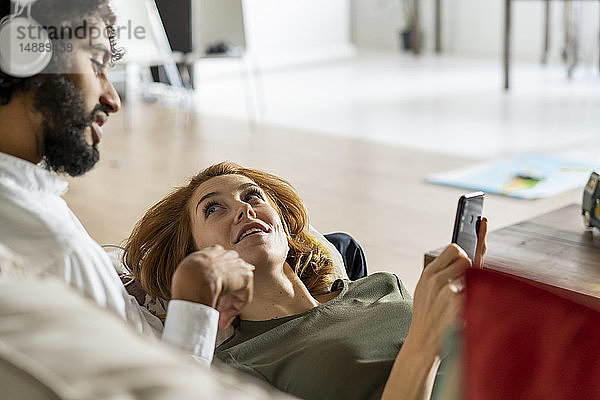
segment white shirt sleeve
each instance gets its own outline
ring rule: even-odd
[[[179,300],[171,300],[168,305],[168,310],[163,332],[162,339],[167,342],[192,355],[193,358],[201,364],[209,367],[212,361],[215,345],[218,326],[219,312],[211,307],[202,304]]]
[[[80,290],[100,305],[118,314],[124,319],[140,334],[151,334],[162,338],[166,342],[189,354],[203,366],[209,367],[213,357],[218,326],[219,312],[211,307],[202,304],[185,301],[176,300],[169,302],[166,321],[161,333],[160,321],[146,309],[138,304],[136,300],[126,292],[106,253],[94,242],[84,242],[64,256],[61,261],[55,264],[52,269],[53,273],[72,286]]]

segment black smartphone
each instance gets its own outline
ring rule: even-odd
[[[452,242],[458,244],[467,254],[472,261],[474,259],[477,244],[478,230],[480,221],[482,216],[484,196],[484,192],[478,191],[461,196],[459,200],[455,219]]]

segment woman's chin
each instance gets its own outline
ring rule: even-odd
[[[243,260],[259,269],[268,269],[269,267],[273,267],[281,265],[285,262],[286,255],[276,255],[262,249],[258,248],[252,249],[247,249],[247,251],[240,252],[240,256]]]

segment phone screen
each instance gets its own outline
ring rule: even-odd
[[[475,252],[477,244],[477,234],[480,220],[482,215],[483,208],[484,192],[474,192],[460,197],[459,201],[454,226],[452,242],[458,244],[467,254],[471,260],[474,260]]]

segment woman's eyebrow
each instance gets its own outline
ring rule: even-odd
[[[238,191],[241,192],[251,187],[255,187],[260,189],[260,188],[257,184],[253,183],[246,183],[244,184],[243,184],[238,187]]]

